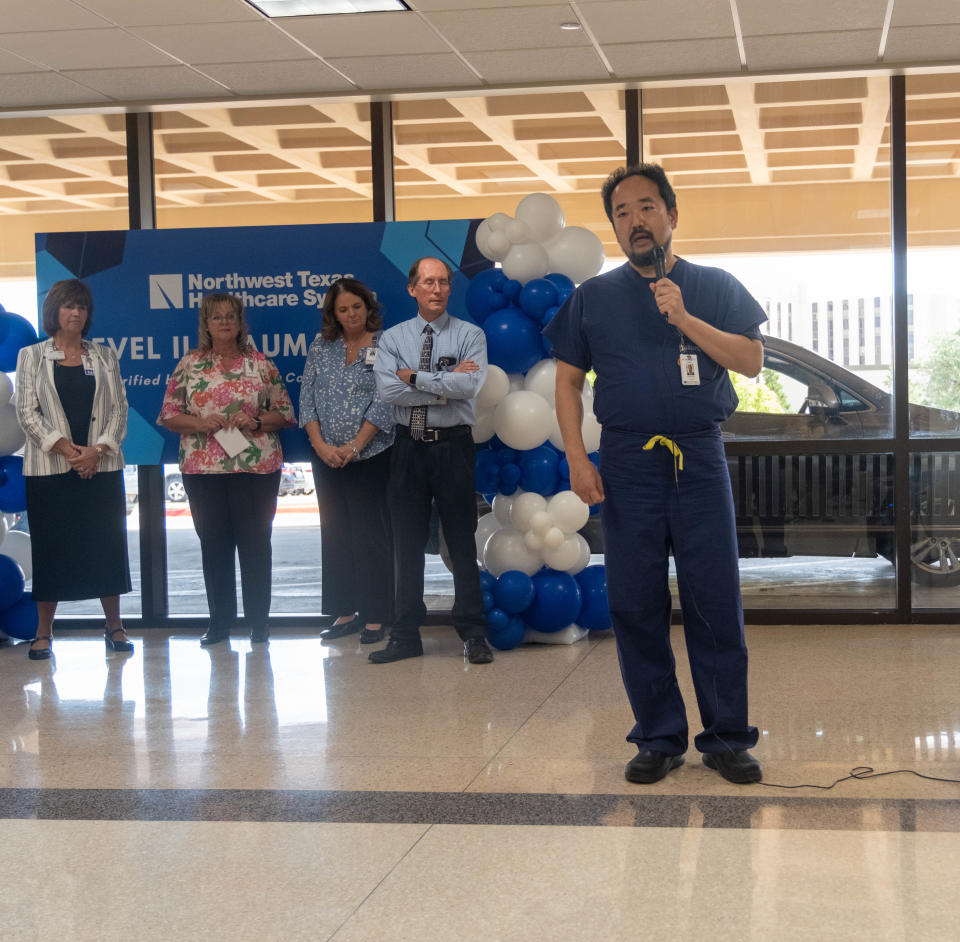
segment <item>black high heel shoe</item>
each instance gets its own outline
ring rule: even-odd
[[[359,632],[364,624],[361,620],[359,614],[348,621],[331,627],[324,630],[320,633],[320,638],[325,641],[333,640]]]
[[[105,644],[108,651],[129,653],[133,651],[134,647],[133,643],[129,641],[115,640],[114,636],[118,633],[125,633],[122,627],[111,630],[105,626],[104,633]]]
[[[52,635],[49,634],[44,636],[38,636],[34,638],[28,651],[28,658],[32,660],[44,660],[52,658]],[[48,641],[48,647],[43,649],[33,649],[32,644],[39,641]]]

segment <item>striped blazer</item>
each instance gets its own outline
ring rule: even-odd
[[[71,470],[66,458],[49,450],[61,438],[71,439],[70,428],[56,389],[54,378],[55,361],[46,354],[55,350],[52,339],[47,339],[21,349],[18,356],[15,387],[15,400],[18,419],[26,437],[23,474],[33,476],[60,474]],[[88,436],[89,446],[104,445],[106,450],[98,465],[101,471],[121,470],[125,464],[120,444],[126,433],[128,407],[125,389],[116,354],[111,348],[83,340],[83,361],[92,364],[95,381],[95,389]]]

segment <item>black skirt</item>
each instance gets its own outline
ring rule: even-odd
[[[31,539],[33,573],[32,594],[35,601],[71,601],[116,596],[131,590],[126,532],[126,501],[121,470],[97,473],[86,481],[72,470],[63,474],[26,477],[27,513]]]

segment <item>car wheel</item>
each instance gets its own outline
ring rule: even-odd
[[[931,535],[918,540],[911,547],[912,574],[915,582],[919,584],[937,587],[950,587],[960,585],[960,537]]]
[[[180,474],[175,474],[166,478],[165,483],[165,492],[167,500],[173,502],[183,502],[186,498],[186,492]]]

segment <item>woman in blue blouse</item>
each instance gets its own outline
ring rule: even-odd
[[[380,642],[392,617],[394,588],[392,539],[386,497],[394,421],[392,407],[382,402],[377,393],[373,370],[382,325],[378,304],[371,291],[358,280],[347,278],[335,282],[324,298],[321,330],[308,351],[301,389],[300,420],[315,454],[312,462],[321,522],[322,599],[324,611],[338,616],[334,624],[321,634],[326,641],[361,631],[360,643]]]

